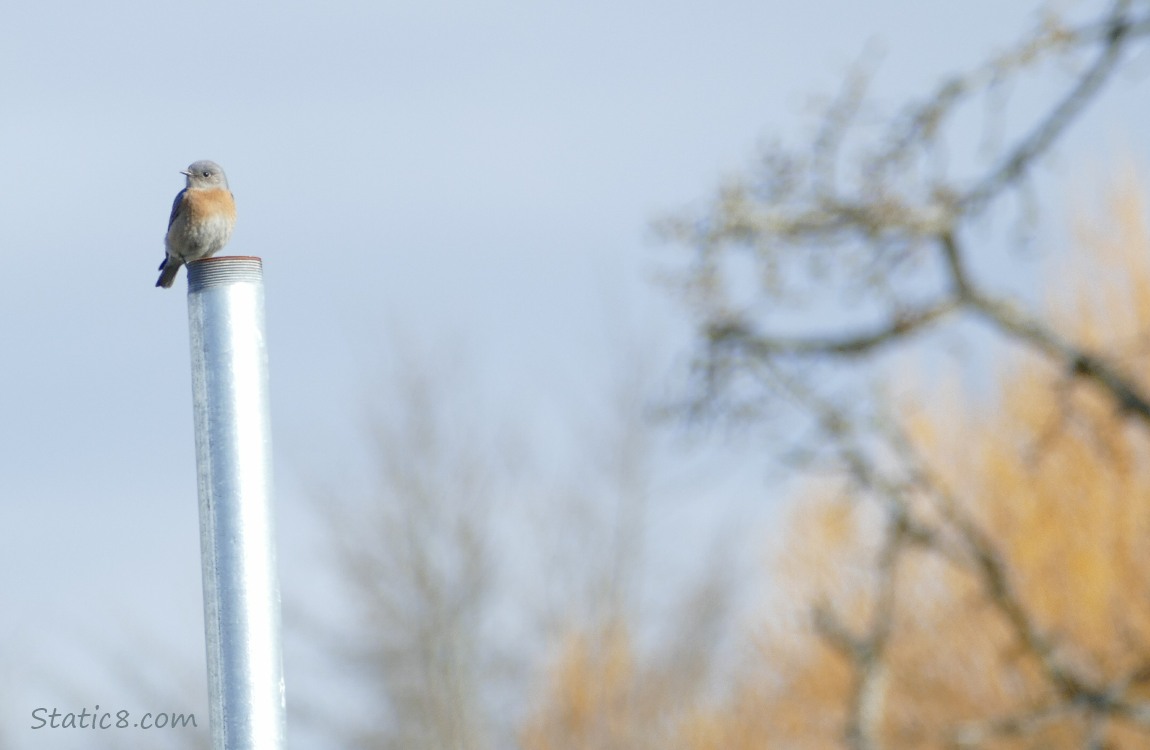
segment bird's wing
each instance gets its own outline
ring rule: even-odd
[[[174,200],[169,220],[168,229],[173,224],[179,212],[180,207],[187,192],[186,188],[178,193]]]

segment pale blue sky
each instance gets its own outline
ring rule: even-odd
[[[184,275],[169,292],[153,288],[169,207],[187,163],[204,157],[223,164],[239,205],[239,223],[227,252],[265,257],[283,569],[304,568],[303,479],[328,479],[363,436],[358,414],[376,371],[389,361],[389,332],[448,347],[461,342],[495,413],[520,415],[545,437],[566,404],[592,400],[618,351],[607,334],[621,315],[673,355],[684,345],[682,319],[650,277],[682,252],[651,241],[650,220],[708,197],[722,177],[748,161],[764,136],[802,134],[811,95],[831,92],[870,43],[885,50],[876,80],[877,100],[893,105],[1000,47],[1029,25],[1036,3],[809,0],[641,2],[227,2],[140,2],[9,3],[0,8],[0,226],[5,230],[0,308],[0,534],[6,562],[0,575],[0,675],[0,734],[20,748],[70,746],[23,730],[32,707],[19,677],[72,653],[98,666],[101,646],[118,637],[184,645],[194,662],[202,645]],[[1071,171],[1113,160],[1115,139],[1144,161],[1145,144],[1130,141],[1146,121],[1145,76],[1127,76],[1068,141],[1048,173],[1069,184]],[[108,700],[93,669],[93,688],[78,700]]]

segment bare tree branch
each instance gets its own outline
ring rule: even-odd
[[[1097,353],[1088,352],[1057,335],[1052,329],[997,298],[970,276],[959,238],[964,228],[987,204],[1020,179],[1052,147],[1113,76],[1131,40],[1150,35],[1150,18],[1133,18],[1130,0],[1117,0],[1102,20],[1071,29],[1048,23],[1037,35],[968,75],[955,77],[938,89],[927,103],[914,109],[889,148],[875,152],[866,162],[862,181],[845,194],[835,181],[835,169],[866,89],[866,75],[856,72],[827,112],[807,158],[779,155],[767,164],[778,173],[764,177],[774,188],[758,195],[735,186],[726,190],[709,221],[675,223],[677,235],[699,245],[701,260],[693,286],[703,291],[705,338],[711,354],[738,352],[746,358],[795,357],[810,359],[867,356],[908,341],[911,335],[957,317],[951,313],[971,313],[991,323],[994,329],[1062,362],[1073,375],[1089,379],[1111,394],[1121,410],[1150,423],[1150,397]],[[949,289],[926,303],[897,288],[886,302],[888,321],[872,330],[815,335],[765,333],[745,315],[733,315],[715,271],[722,246],[752,246],[765,266],[764,276],[777,280],[801,250],[813,267],[858,274],[857,283],[877,294],[883,273],[893,274],[907,254],[932,245],[937,248]],[[906,161],[909,152],[934,140],[958,100],[999,77],[1018,72],[1041,57],[1098,45],[1097,57],[1054,104],[968,190],[942,182],[923,186],[911,178]],[[897,181],[918,192],[916,198],[905,197]],[[764,298],[776,294],[768,286]]]
[[[1049,686],[1051,702],[1043,709],[967,723],[955,729],[952,740],[956,747],[974,747],[990,739],[1028,735],[1064,715],[1081,716],[1100,733],[1109,719],[1118,719],[1150,728],[1150,702],[1127,697],[1132,686],[1150,680],[1150,665],[1142,666],[1117,679],[1102,683],[1062,658],[1056,643],[1040,626],[1012,582],[1010,569],[987,534],[962,510],[962,506],[901,431],[893,428],[886,435],[901,461],[885,470],[862,450],[857,426],[841,412],[800,383],[788,384],[793,397],[805,399],[820,417],[824,440],[830,443],[854,482],[882,503],[888,520],[875,570],[876,586],[870,621],[861,633],[854,633],[838,619],[829,603],[820,601],[814,608],[814,624],[821,637],[851,663],[855,681],[847,699],[846,743],[853,748],[879,748],[874,711],[879,710],[886,671],[885,652],[892,635],[896,608],[897,568],[901,554],[912,547],[924,549],[975,575],[989,604],[1000,614],[1014,636],[1019,652],[1039,664]],[[915,517],[915,498],[930,497],[946,526],[940,529]]]
[[[1115,70],[1130,34],[1132,22],[1128,17],[1130,0],[1117,0],[1107,19],[1101,23],[1105,30],[1104,45],[1096,61],[1087,68],[1063,99],[1059,101],[1034,130],[1024,137],[994,169],[963,197],[962,204],[966,213],[976,214],[1005,187],[1018,179],[1038,157],[1050,147],[1094,98]]]
[[[911,528],[904,515],[896,514],[889,521],[884,543],[876,562],[877,589],[869,626],[863,635],[854,635],[838,620],[827,603],[816,606],[813,614],[815,627],[828,643],[842,653],[852,663],[855,679],[848,701],[847,721],[844,733],[846,744],[855,750],[876,750],[882,746],[879,735],[883,714],[887,672],[885,652],[892,633],[896,606],[897,568],[902,551],[910,539]]]
[[[1119,410],[1150,424],[1150,396],[1143,393],[1139,387],[1120,373],[1103,358],[1070,343],[1038,320],[1025,314],[1015,306],[977,293],[968,298],[968,305],[1005,333],[1029,345],[1065,366],[1069,373],[1093,382],[1109,393]]]
[[[955,301],[945,300],[935,304],[901,312],[887,324],[873,331],[849,334],[841,337],[824,337],[789,338],[753,334],[744,323],[734,320],[719,321],[711,325],[707,335],[711,344],[741,351],[744,355],[763,358],[786,355],[815,356],[825,355],[851,357],[867,354],[926,328],[942,319],[960,307]]]
[[[758,415],[756,395],[795,406],[813,433],[806,456],[828,457],[858,502],[876,503],[885,522],[873,563],[869,614],[861,626],[828,600],[814,606],[813,623],[820,638],[851,665],[852,684],[846,695],[845,743],[855,749],[879,748],[899,606],[898,571],[908,550],[919,549],[968,576],[989,617],[1004,623],[1016,659],[1039,691],[1037,700],[954,726],[947,737],[957,748],[1038,736],[1053,724],[1069,721],[1085,745],[1103,747],[1115,722],[1150,729],[1150,709],[1141,680],[1091,661],[1023,588],[1010,548],[980,524],[967,498],[956,496],[905,435],[876,419],[861,383],[884,377],[880,356],[962,320],[979,320],[1001,339],[1018,343],[1102,394],[1121,413],[1150,429],[1150,391],[1110,354],[1067,335],[978,277],[979,257],[966,241],[979,217],[1026,185],[1031,174],[1114,79],[1134,41],[1150,36],[1150,7],[1127,0],[1113,0],[1096,20],[1072,28],[1051,20],[1007,52],[942,85],[891,123],[873,148],[848,149],[858,138],[868,76],[858,71],[844,85],[803,152],[776,150],[763,163],[764,174],[724,187],[707,217],[673,223],[672,231],[698,251],[685,286],[699,319],[700,369],[706,378],[699,402],[717,411],[749,403]],[[942,140],[962,103],[1049,60],[1064,61],[1081,53],[1089,60],[1023,131],[1016,134],[968,180],[949,178],[931,159],[944,151]],[[809,318],[793,316],[795,300],[819,307]],[[860,327],[857,310],[865,310],[868,320],[880,322]],[[877,365],[857,378],[858,363]],[[759,276],[746,275],[748,259]],[[830,369],[849,360],[853,368]],[[824,381],[811,374],[834,373]]]

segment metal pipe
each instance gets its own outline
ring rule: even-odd
[[[191,349],[193,395],[212,748],[216,750],[276,750],[285,747],[285,701],[280,633],[280,601],[276,570],[272,502],[272,468],[262,262],[258,257],[205,258],[188,264],[188,309]]]

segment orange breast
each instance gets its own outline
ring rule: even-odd
[[[236,215],[236,209],[233,196],[229,190],[222,188],[188,190],[185,199],[185,208],[188,212],[188,220],[194,222],[210,218],[218,217],[222,214],[230,220],[234,220]]]

